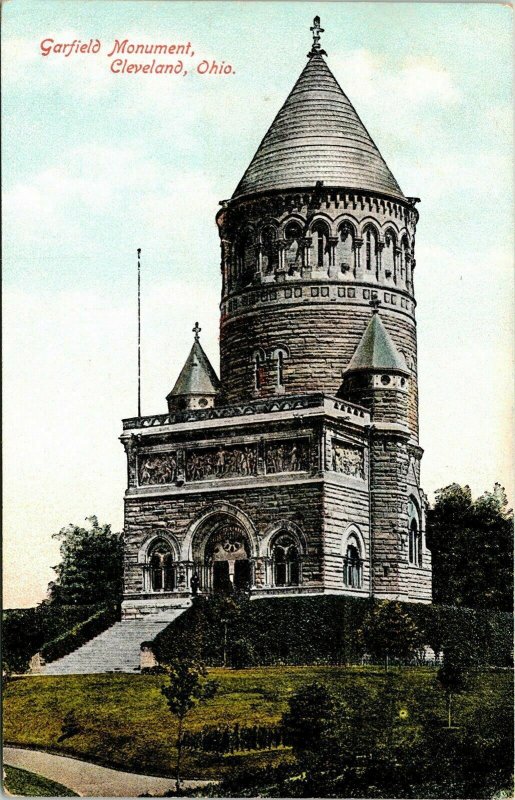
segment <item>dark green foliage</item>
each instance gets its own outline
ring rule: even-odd
[[[178,719],[176,775],[176,791],[180,792],[180,781],[181,759],[184,744],[183,735],[183,729],[185,718],[194,707],[213,698],[218,688],[217,682],[212,680],[206,680],[207,672],[203,664],[188,659],[177,659],[170,662],[166,670],[166,674],[168,678],[168,683],[162,686],[161,691],[166,699],[168,710]]]
[[[121,601],[123,589],[123,535],[111,532],[110,525],[99,525],[97,517],[93,516],[87,519],[90,524],[89,529],[70,524],[52,537],[60,540],[61,563],[53,568],[57,574],[57,581],[49,583],[48,592],[49,599],[54,603],[65,604],[87,604]]]
[[[407,660],[414,657],[415,653],[420,650],[423,644],[422,636],[416,624],[405,608],[398,602],[383,601],[374,605],[368,612],[364,618],[362,627],[358,632],[358,638],[362,643],[363,651],[369,654],[376,660],[384,660],[387,668],[389,658],[401,660]]]
[[[470,671],[474,664],[475,659],[469,648],[466,647],[463,642],[449,642],[444,646],[443,661],[442,665],[439,669],[436,676],[437,682],[445,692],[447,703],[448,727],[451,728],[452,724],[452,700],[454,695],[464,692],[467,688],[469,683]]]
[[[299,766],[305,777],[306,783],[319,793],[329,777],[339,773],[342,755],[341,740],[341,727],[346,715],[345,706],[329,692],[325,686],[317,682],[313,682],[295,693],[289,703],[289,711],[284,714],[282,720],[287,739],[291,744]]]
[[[289,743],[284,728],[278,725],[259,725],[247,726],[237,723],[231,726],[222,724],[215,727],[205,727],[198,731],[184,733],[183,740],[184,747],[194,750],[205,752],[226,753],[243,752],[253,750],[269,750]]]
[[[28,667],[30,658],[39,651],[44,644],[60,636],[65,633],[78,623],[88,618],[98,610],[97,606],[86,605],[67,606],[51,604],[47,601],[34,608],[8,610],[3,612],[2,625],[2,654],[3,668],[13,672],[24,672]]]
[[[374,609],[397,605],[365,599],[340,596],[310,597],[230,601],[230,605],[216,598],[197,598],[189,609],[156,637],[153,647],[157,659],[164,664],[172,658],[187,655],[197,658],[209,665],[224,665],[224,652],[226,666],[332,664],[359,663],[365,648],[374,649],[372,638],[365,633],[367,620],[373,618]],[[508,613],[431,605],[402,603],[401,616],[407,615],[412,624],[404,619],[405,630],[413,632],[401,644],[392,641],[392,658],[405,662],[407,653],[412,652],[414,664],[419,662],[419,645],[429,645],[439,654],[447,642],[462,642],[479,665],[508,666],[512,665],[512,615]],[[381,664],[384,658],[384,650],[375,654]],[[227,627],[227,647],[223,646]]]
[[[42,656],[46,662],[50,662],[62,657],[72,652],[114,624],[119,618],[119,607],[117,603],[112,605],[98,609],[91,616],[75,625],[60,636],[43,645],[40,650]]]
[[[452,484],[437,492],[435,506],[427,512],[427,543],[432,552],[433,578],[433,597],[435,602],[460,606],[511,611],[513,607],[513,512],[507,509],[507,499],[503,488],[496,483],[493,492],[487,492],[475,500],[472,499],[470,488]]]

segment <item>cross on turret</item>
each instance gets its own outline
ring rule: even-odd
[[[372,308],[372,313],[376,315],[379,311],[379,309],[381,302],[378,298],[375,298],[371,300],[369,304]]]
[[[316,54],[327,55],[325,51],[321,49],[320,44],[320,34],[324,32],[324,29],[321,28],[320,21],[320,17],[316,16],[313,21],[313,25],[310,29],[313,35],[313,40],[312,49],[308,55],[308,59],[309,58]]]
[[[195,325],[193,329],[192,330],[194,333],[195,337],[195,341],[199,341],[199,334],[201,331],[202,330],[198,322],[195,322]]]

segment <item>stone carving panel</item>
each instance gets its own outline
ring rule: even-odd
[[[332,451],[332,467],[333,471],[365,480],[364,457],[364,452],[361,448],[346,444],[333,442]]]
[[[256,444],[249,445],[232,445],[197,449],[188,451],[186,461],[186,480],[191,481],[250,476],[256,474],[257,455]]]
[[[177,464],[177,452],[168,453],[142,454],[139,458],[139,469],[138,476],[140,485],[164,484],[168,484],[177,480],[178,473]]]
[[[295,439],[293,440],[281,440],[274,442],[267,442],[265,446],[265,461],[267,474],[291,472],[308,471],[310,467],[309,448],[309,441],[306,439]]]

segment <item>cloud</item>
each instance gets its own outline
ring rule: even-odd
[[[462,95],[449,71],[435,59],[424,56],[409,56],[399,67],[394,67],[385,57],[367,50],[361,49],[348,52],[343,56],[333,58],[336,73],[345,76],[345,88],[351,99],[360,104],[378,105],[383,109],[390,108],[392,118],[397,124],[398,114],[403,118],[406,111],[411,112],[413,107],[440,107],[449,108],[461,102]]]
[[[109,216],[112,235],[138,229],[142,238],[153,242],[155,251],[169,252],[172,241],[176,257],[183,262],[197,248],[199,257],[203,245],[198,226],[208,222],[216,246],[216,230],[212,221],[218,204],[217,195],[209,177],[199,170],[180,168],[172,164],[167,164],[136,147],[124,146],[110,147],[89,142],[62,154],[58,161],[47,166],[23,182],[18,182],[4,193],[5,246],[13,253],[38,245],[45,251],[54,244],[61,249],[67,244],[74,252],[95,250],[99,245],[99,226]],[[198,217],[187,214],[186,209],[197,207]]]
[[[510,153],[491,150],[476,151],[473,155],[453,149],[442,148],[435,151],[431,158],[421,157],[404,164],[403,179],[405,185],[423,187],[424,201],[434,201],[455,197],[462,202],[464,197],[483,196],[490,202],[501,199],[506,202],[512,175],[512,161]]]

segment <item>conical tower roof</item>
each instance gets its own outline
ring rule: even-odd
[[[391,371],[400,372],[409,375],[404,357],[399,352],[385,328],[377,310],[375,310],[347,368],[344,374],[355,371]]]
[[[404,199],[403,193],[353,106],[343,91],[327,65],[319,48],[314,48],[307,63],[290,94],[270,127],[234,193],[233,199],[255,193],[296,188],[313,187],[321,180],[325,186],[332,187],[368,190]]]
[[[167,397],[167,400],[174,397],[189,395],[213,395],[217,393],[220,385],[219,380],[213,368],[198,339],[198,334],[196,334],[194,342],[185,363],[173,388]]]

